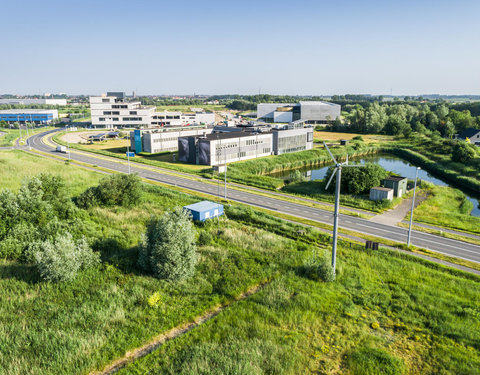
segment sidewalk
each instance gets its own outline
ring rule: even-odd
[[[396,207],[392,209],[381,214],[377,215],[370,219],[370,221],[378,223],[390,225],[395,226],[399,223],[403,221],[406,215],[410,212],[411,208],[412,201],[412,197],[405,199]],[[415,208],[427,198],[419,194],[415,200]]]

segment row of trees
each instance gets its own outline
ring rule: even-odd
[[[432,132],[438,131],[441,136],[448,138],[452,138],[454,134],[458,133],[467,128],[476,127],[480,127],[480,117],[475,117],[467,110],[460,111],[450,108],[446,103],[438,104],[428,104],[424,103],[410,104],[391,104],[375,102],[365,107],[358,104],[344,107],[344,120],[337,119],[330,127],[334,130],[346,130],[364,133],[381,133],[393,135],[403,135],[408,136],[413,132],[425,133],[428,130]]]

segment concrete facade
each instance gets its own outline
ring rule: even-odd
[[[298,103],[261,103],[257,105],[257,118],[272,122],[291,122],[301,120],[308,124],[324,123],[328,121],[332,121],[341,115],[341,106],[333,103],[317,101],[301,101]]]
[[[379,201],[377,200],[382,200],[386,199],[391,201],[393,198],[394,191],[392,188],[378,187],[374,187],[370,189],[370,197],[369,195],[370,200]]]
[[[195,136],[200,136],[209,134],[212,132],[212,128],[208,128],[205,126],[199,126],[197,127],[173,128],[166,128],[151,130],[140,130],[141,142],[141,148],[136,151],[135,133],[131,131],[130,135],[131,149],[136,152],[158,153],[167,151],[174,152],[178,150],[178,137]]]
[[[407,191],[407,181],[408,181],[406,177],[395,176],[391,176],[383,180],[383,184],[385,188],[390,188],[394,190],[394,196],[397,197],[402,197]]]
[[[273,129],[273,153],[276,155],[312,149],[313,147],[313,128],[299,128],[295,129]]]
[[[184,126],[194,124],[201,124],[210,125],[215,123],[215,114],[202,112],[188,113],[176,112],[165,111],[161,112],[155,112],[152,117],[151,124],[153,126]]]

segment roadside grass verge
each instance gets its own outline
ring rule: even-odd
[[[473,233],[480,234],[480,218],[470,215],[473,205],[460,190],[446,187],[435,186],[427,183],[427,187],[422,189],[428,191],[429,197],[414,209],[414,221],[457,230]]]

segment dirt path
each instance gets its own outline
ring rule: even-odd
[[[136,360],[149,354],[162,345],[167,342],[186,333],[216,316],[222,311],[239,301],[243,300],[263,289],[269,283],[265,282],[252,287],[229,303],[225,305],[220,305],[216,306],[209,311],[200,316],[194,318],[193,322],[185,323],[169,330],[155,337],[148,343],[140,347],[127,352],[123,357],[116,360],[107,366],[101,371],[95,371],[90,373],[90,375],[106,375],[113,374],[117,372],[128,364]]]
[[[408,212],[411,210],[412,197],[404,200],[397,206],[395,208],[385,212],[382,214],[377,215],[370,219],[370,221],[385,224],[394,226],[403,221]],[[422,202],[426,199],[426,195],[422,194],[417,194],[415,201],[415,208]]]

